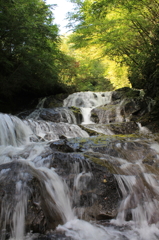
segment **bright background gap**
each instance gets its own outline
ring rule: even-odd
[[[46,0],[46,4],[57,4],[57,7],[54,8],[53,13],[55,18],[54,23],[55,23],[59,26],[60,32],[60,34],[64,34],[68,32],[68,31],[70,29],[66,28],[67,23],[68,25],[68,20],[66,20],[67,14],[67,13],[72,11],[73,9],[73,3],[71,3],[67,0]]]

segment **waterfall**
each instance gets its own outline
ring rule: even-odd
[[[90,120],[91,116],[91,112],[92,108],[81,107],[80,110],[81,108],[82,117],[83,115],[83,120],[82,124],[92,124],[95,123]]]
[[[158,173],[159,145],[147,129],[138,123],[139,131],[137,136],[114,136],[109,127],[94,124],[91,120],[91,112],[95,107],[112,104],[112,92],[84,92],[70,95],[64,102],[64,108],[54,108],[60,116],[60,122],[46,121],[39,118],[40,110],[22,120],[18,117],[6,114],[0,114],[0,230],[0,240],[8,239],[13,240],[55,239],[90,240],[159,240],[159,177]],[[72,106],[79,107],[82,113],[84,125],[91,124],[91,129],[103,134],[94,139],[85,131],[81,129],[70,109],[65,108]],[[124,101],[113,105],[115,122],[122,122],[126,120],[121,113],[121,107]],[[114,193],[118,195],[118,208],[112,204]],[[115,214],[109,216],[110,205]],[[100,216],[105,216],[105,220],[100,220]],[[140,136],[139,132],[147,135]],[[42,101],[40,108],[44,106]],[[94,211],[98,213],[93,215]]]
[[[78,136],[84,137],[88,137],[89,135],[77,125],[73,124],[63,123],[56,123],[48,122],[41,120],[36,120],[29,119],[31,120],[26,120],[23,122],[30,127],[36,136],[37,136],[42,140],[57,140],[61,137],[59,136],[66,136],[67,138],[80,137]]]
[[[0,114],[0,145],[8,146],[9,145],[16,146],[20,146],[20,145],[29,143],[29,137],[30,137],[32,133],[31,129],[26,126],[20,119],[14,116],[10,116],[6,114]]]
[[[91,108],[97,106],[103,105],[111,102],[112,94],[112,92],[94,92],[87,91],[89,92],[82,92],[74,93],[68,96],[69,97],[64,100],[64,107],[69,106],[82,107],[86,107]]]
[[[92,240],[98,239],[103,240],[117,239],[121,240],[125,239],[132,240],[148,240],[152,239],[155,240],[159,239],[159,233],[158,224],[159,218],[156,212],[159,207],[159,193],[158,178],[155,174],[149,173],[140,160],[138,160],[132,163],[127,163],[124,159],[120,159],[116,158],[118,168],[122,170],[125,175],[121,174],[115,175],[118,184],[123,198],[120,205],[116,219],[111,220],[111,225],[107,227],[100,225],[94,223],[93,225],[87,222],[76,219],[70,221],[63,225],[59,225],[57,229],[65,232],[67,236],[71,237],[77,240],[83,239]],[[159,145],[151,147],[159,149]],[[124,227],[124,230],[120,231],[120,227]],[[118,228],[113,226],[119,226],[119,231]],[[110,161],[114,161],[112,158]],[[82,174],[79,176],[79,179]],[[78,179],[75,180],[78,182]]]
[[[62,104],[66,107],[71,106],[79,107],[81,109],[82,117],[83,115],[83,120],[82,124],[90,124],[94,123],[90,120],[91,114],[91,110],[96,107],[110,103],[112,98],[112,92],[94,92],[96,93],[90,92],[79,92],[68,96],[69,97],[64,100],[64,104]]]
[[[59,122],[66,122],[72,124],[77,124],[77,121],[75,116],[72,111],[68,108],[60,107],[62,108],[58,107],[60,108],[49,109],[45,108],[40,108],[36,109],[26,117],[27,120],[31,119],[38,120],[51,120],[53,118],[54,121],[56,117],[53,117],[57,115],[59,118]],[[50,119],[47,119],[48,118]]]
[[[15,210],[13,214],[13,224],[12,235],[14,239],[19,240],[23,239],[25,231],[25,215],[27,207],[27,196],[28,192],[23,188],[26,187],[24,183],[23,185],[21,181],[18,181],[16,184],[16,199],[17,203],[15,207]]]
[[[67,222],[76,218],[71,207],[71,203],[69,195],[69,190],[67,184],[61,180],[61,179],[58,175],[53,168],[51,170],[44,167],[37,168],[33,163],[29,163],[32,173],[38,177],[39,181],[43,183],[43,188],[45,185],[45,189],[40,189],[44,192],[47,204],[49,207],[49,209],[55,212],[57,212],[57,214],[59,214],[62,219],[63,223]]]

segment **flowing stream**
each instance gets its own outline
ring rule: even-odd
[[[80,93],[75,93],[71,95],[66,99],[64,101],[64,106],[73,106],[78,107],[82,110],[81,111],[83,117],[83,121],[82,124],[93,124],[95,123],[90,120],[91,116],[91,113],[92,109],[98,106],[101,106],[105,104],[109,104],[111,102],[112,92],[95,92],[97,93],[89,92],[78,92]]]
[[[9,197],[3,193],[3,187],[0,187],[0,195],[5,195],[1,198],[0,225],[0,239],[21,240],[38,239],[36,233],[28,232],[25,228],[28,202],[33,190],[27,183],[36,177],[42,197],[44,201],[43,206],[48,215],[49,223],[52,227],[52,217],[56,218],[58,224],[55,225],[56,233],[62,233],[65,237],[50,238],[50,239],[97,240],[155,240],[159,239],[159,173],[157,168],[143,164],[143,159],[144,151],[149,148],[154,155],[152,161],[156,161],[156,166],[159,159],[159,146],[157,142],[150,142],[154,138],[144,140],[145,148],[140,155],[135,148],[134,155],[132,153],[135,147],[140,147],[139,139],[136,138],[132,144],[132,151],[128,147],[128,143],[116,143],[115,147],[121,152],[124,151],[129,156],[124,158],[120,155],[112,157],[104,156],[108,158],[109,163],[114,165],[115,172],[114,176],[118,185],[122,199],[119,203],[118,212],[115,219],[104,221],[86,221],[82,219],[82,209],[75,208],[79,203],[80,199],[80,195],[83,189],[87,189],[87,184],[94,177],[89,162],[81,162],[81,168],[77,162],[73,163],[70,169],[70,176],[73,175],[73,182],[69,184],[66,180],[57,174],[56,167],[49,167],[49,162],[43,156],[50,153],[48,159],[52,157],[52,151],[49,146],[50,141],[53,142],[57,141],[63,136],[68,139],[77,138],[89,139],[89,134],[83,130],[76,124],[60,122],[58,123],[36,119],[33,114],[23,120],[17,117],[6,114],[0,114],[0,180],[10,187],[10,181],[15,182],[15,188],[9,191],[13,191],[16,193]],[[95,124],[91,119],[91,110],[96,107],[111,103],[112,92],[98,93],[86,92],[88,93],[77,93],[69,96],[64,102],[64,107],[68,107],[73,106],[81,108],[83,116],[83,124]],[[116,122],[122,122],[119,104],[116,113]],[[139,131],[146,134],[151,134],[145,127],[144,129],[138,122]],[[8,221],[10,226],[10,235],[7,235]],[[16,167],[11,167],[10,163],[17,163]],[[105,134],[110,135],[114,133],[108,130]],[[74,187],[70,190],[70,184]]]

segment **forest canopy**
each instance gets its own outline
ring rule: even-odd
[[[159,0],[142,0],[138,1],[132,0],[69,0],[75,4],[74,12],[69,13],[70,25],[72,28],[72,33],[68,36],[60,36],[58,27],[54,22],[54,11],[55,5],[47,5],[45,0],[1,0],[0,3],[0,100],[0,107],[1,111],[5,111],[6,103],[10,104],[10,108],[16,108],[16,104],[24,100],[29,101],[31,98],[42,97],[53,94],[76,91],[107,91],[126,86],[131,86],[140,89],[144,89],[149,96],[159,101],[159,84],[158,82],[159,74]]]
[[[138,88],[142,88],[146,90],[146,93],[155,98],[157,98],[159,90],[159,85],[158,81],[159,75],[159,0],[142,0],[138,1],[132,0],[95,0],[97,1],[89,0],[69,0],[76,4],[76,11],[70,15],[70,18],[75,25],[74,32],[71,38],[71,42],[74,43],[74,47],[79,48],[97,44],[102,50],[104,56],[108,56],[119,63],[127,65],[129,70],[129,79],[133,87]]]
[[[58,81],[59,62],[61,58],[61,54],[59,50],[58,43],[59,42],[58,27],[53,23],[54,21],[53,15],[51,7],[41,0],[1,0],[0,3],[0,77],[0,93],[1,105],[5,104],[7,100],[10,103],[18,99],[22,99],[26,96],[29,101],[29,97],[34,97],[47,95],[52,93],[58,92],[59,85]]]
[[[77,91],[110,91],[118,88],[125,87],[132,87],[128,80],[127,71],[127,67],[109,59],[107,56],[102,56],[102,52],[100,46],[96,45],[90,45],[76,49],[72,45],[70,42],[72,38],[72,34],[69,35],[62,38],[61,51],[72,58],[72,63],[68,62],[64,65],[66,66],[68,65],[67,69],[64,69],[64,72],[61,73],[62,82],[68,85],[74,85]]]

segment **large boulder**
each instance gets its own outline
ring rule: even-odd
[[[121,100],[125,98],[135,98],[141,96],[143,91],[127,87],[122,87],[124,88],[120,88],[114,91],[113,92],[112,97],[112,101]]]
[[[121,197],[119,193],[117,183],[114,176],[108,168],[101,165],[97,162],[95,162],[95,158],[97,160],[99,156],[93,156],[88,153],[83,154],[81,153],[69,153],[56,151],[54,156],[53,167],[56,167],[58,174],[64,177],[64,178],[72,190],[73,202],[73,206],[78,217],[87,220],[96,220],[94,219],[104,220],[116,217],[118,204]],[[53,143],[52,148],[54,149]]]
[[[131,122],[122,122],[107,124],[89,124],[81,126],[84,130],[88,132],[90,135],[91,136],[99,134],[111,135],[122,134],[122,135],[129,134],[137,133],[139,130],[138,126],[135,122],[129,121]]]
[[[111,102],[111,103],[104,106],[100,106],[95,108],[91,111],[91,118],[94,122],[102,124],[106,124],[118,122],[126,122],[131,120],[132,121],[137,121],[138,119],[149,111],[148,108],[148,102],[145,100],[141,98],[124,98],[122,101],[118,100]]]

